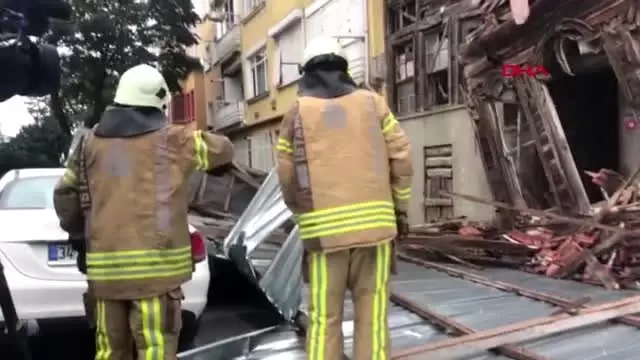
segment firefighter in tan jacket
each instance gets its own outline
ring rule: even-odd
[[[295,215],[306,253],[304,266],[310,286],[309,319],[306,348],[309,360],[334,360],[343,358],[342,318],[345,293],[349,289],[355,306],[355,360],[390,360],[390,340],[387,323],[389,292],[389,278],[394,257],[392,239],[407,232],[407,211],[412,174],[411,151],[408,139],[382,97],[372,91],[359,89],[348,74],[348,63],[339,42],[335,38],[320,37],[310,42],[304,53],[302,67],[303,75],[299,82],[299,99],[282,121],[277,147],[279,180],[285,202]]]
[[[82,145],[72,154],[65,174],[54,191],[54,202],[62,227],[71,233],[84,229],[86,241],[86,270],[90,292],[96,300],[96,360],[131,360],[134,344],[138,359],[153,360],[176,360],[178,339],[181,327],[182,284],[190,280],[193,270],[187,220],[187,178],[194,169],[208,171],[229,164],[232,159],[232,145],[227,138],[179,126],[170,126],[164,113],[169,94],[165,79],[154,67],[139,65],[128,69],[120,78],[113,105],[105,111],[99,123],[85,138]],[[89,195],[91,207],[83,214],[81,198]],[[86,182],[88,191],[82,191],[81,186]]]

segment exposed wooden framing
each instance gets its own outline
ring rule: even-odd
[[[397,112],[397,96],[395,82],[395,55],[393,49],[393,44],[391,40],[391,32],[393,29],[392,19],[389,10],[385,6],[383,14],[385,33],[385,53],[387,65],[386,68],[386,90],[388,103],[392,111]]]
[[[509,16],[508,4],[501,2],[486,14],[481,28],[475,32],[473,39],[461,49],[461,58],[465,65],[464,71],[470,97],[479,101],[502,101],[513,96],[513,90],[517,90],[517,99],[522,113],[529,124],[529,133],[536,141],[536,147],[554,199],[552,205],[564,211],[586,212],[590,207],[587,197],[555,111],[555,107],[544,84],[532,79],[504,79],[501,75],[500,66],[505,63],[528,64],[541,64],[547,44],[553,43],[554,58],[568,74],[572,73],[564,52],[563,42],[565,38],[573,41],[584,40],[592,41],[600,39],[603,46],[630,102],[637,104],[640,100],[640,42],[633,40],[630,29],[637,29],[640,21],[639,8],[632,0],[613,0],[591,1],[569,0],[563,1],[539,0],[532,5],[529,18],[524,25],[516,26]],[[632,86],[639,90],[633,95],[629,95]],[[629,57],[629,49],[639,49],[633,55]],[[625,82],[637,84],[624,88]],[[481,0],[479,6],[485,6]],[[636,32],[636,39],[640,37]]]
[[[451,60],[461,59],[465,67],[462,75],[457,68],[449,70],[448,78],[450,103],[457,103],[461,100],[458,92],[453,90],[464,76],[466,98],[478,125],[478,132],[495,198],[514,204],[524,202],[523,190],[519,190],[519,174],[505,162],[511,155],[505,152],[513,151],[502,146],[504,135],[499,134],[494,112],[488,111],[484,104],[502,101],[519,104],[523,118],[530,126],[533,119],[541,126],[525,127],[523,131],[528,139],[548,138],[547,145],[530,141],[526,144],[537,144],[536,152],[553,150],[555,163],[550,165],[547,157],[541,156],[539,160],[547,175],[549,192],[554,194],[554,200],[548,204],[564,211],[574,210],[587,211],[590,206],[555,112],[554,105],[544,85],[535,86],[525,95],[538,100],[526,102],[522,91],[517,92],[513,81],[503,79],[500,68],[503,63],[530,64],[542,64],[546,49],[552,48],[555,60],[567,74],[573,75],[571,67],[577,64],[574,58],[568,59],[564,53],[564,42],[585,40],[602,46],[622,86],[622,92],[632,108],[633,115],[640,120],[640,7],[635,0],[603,0],[595,1],[573,0],[537,0],[532,4],[529,19],[522,25],[514,25],[507,0],[389,0],[385,11],[386,17],[391,18],[397,15],[390,14],[411,2],[412,16],[398,29],[391,19],[387,21],[387,43],[390,68],[388,85],[391,104],[395,107],[398,99],[393,70],[394,46],[410,40],[414,43],[415,60],[414,85],[416,100],[416,112],[427,110],[430,104],[429,75],[425,58],[425,40],[428,31],[438,31],[448,21],[451,27],[447,35],[451,44],[449,54]],[[478,22],[480,27],[469,36],[468,27],[463,31],[464,20]],[[456,41],[463,41],[466,34],[468,42],[462,47],[457,46]],[[564,179],[563,184],[555,184],[557,179]]]
[[[457,47],[460,40],[459,19],[471,16],[469,12],[460,12],[461,4],[466,5],[465,9],[469,8],[467,1],[445,0],[410,0],[406,1],[392,1],[388,2],[385,14],[389,18],[387,32],[388,49],[393,53],[388,55],[389,63],[393,64],[400,47],[408,42],[412,43],[414,52],[414,78],[411,86],[415,97],[414,106],[408,113],[418,113],[430,110],[436,106],[461,104],[461,99],[459,85],[461,81],[459,66],[451,66],[447,71],[446,79],[440,72],[434,74],[427,68],[435,66],[427,61],[427,51],[433,51],[428,43],[430,34],[438,34],[438,42],[446,40],[446,60],[450,64],[458,64],[458,51]],[[400,111],[397,106],[401,91],[395,88],[401,86],[394,83],[389,83],[389,89],[394,90],[389,95],[389,101],[396,111]],[[428,55],[432,58],[445,55],[445,48],[441,47],[442,52]],[[407,16],[406,12],[411,12],[411,16]],[[409,19],[405,22],[397,19]],[[405,83],[403,90],[407,91]],[[444,58],[439,58],[439,63]]]
[[[600,323],[635,313],[640,312],[640,297],[632,297],[581,310],[577,315],[561,314],[538,318],[517,323],[494,329],[474,333],[469,335],[433,342],[423,346],[408,349],[393,355],[393,359],[397,360],[404,359],[427,359],[450,360],[469,358],[482,353],[487,350],[508,344],[521,343],[568,331],[573,330]]]

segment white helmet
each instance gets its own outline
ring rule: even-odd
[[[169,98],[169,93],[167,84],[161,73],[155,68],[149,65],[141,64],[130,68],[121,75],[113,102],[123,105],[146,107],[153,107],[162,110]]]
[[[300,65],[304,68],[309,62],[309,61],[318,56],[327,55],[333,54],[341,58],[348,62],[342,46],[336,38],[332,37],[324,36],[320,36],[311,40],[305,49],[303,55],[302,64]]]

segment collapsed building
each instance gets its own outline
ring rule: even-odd
[[[528,20],[522,26],[511,22],[508,1],[390,0],[387,13],[387,76],[390,102],[408,127],[414,129],[419,118],[424,133],[435,132],[412,140],[423,147],[424,159],[415,159],[417,164],[424,163],[423,176],[413,186],[424,189],[424,220],[414,214],[413,221],[430,221],[456,214],[487,220],[485,206],[470,212],[468,202],[456,208],[451,200],[437,195],[438,190],[463,192],[485,197],[491,196],[498,201],[541,209],[554,208],[565,213],[589,214],[591,203],[603,200],[600,190],[589,183],[585,170],[596,171],[605,167],[629,176],[640,160],[638,125],[640,118],[640,31],[638,27],[637,3],[632,1],[530,1],[531,12]],[[549,74],[504,76],[503,65],[544,68]],[[500,212],[500,220],[507,220],[508,212]],[[486,183],[478,174],[482,169],[486,175]]]
[[[524,244],[525,231],[505,234],[463,222],[445,224],[457,215],[482,215],[506,228],[519,230],[520,208],[539,217],[570,223],[584,232],[554,238],[563,244],[583,238],[604,240],[590,249],[581,248],[571,262],[551,265],[564,271],[559,278],[578,268],[592,267],[601,279],[609,280],[607,264],[600,263],[603,253],[611,254],[611,246],[630,233],[607,222],[604,212],[595,212],[592,203],[604,200],[609,205],[616,205],[620,190],[610,197],[588,181],[582,170],[612,169],[631,177],[637,161],[633,142],[640,113],[640,8],[632,0],[531,0],[529,17],[523,25],[515,25],[507,1],[388,0],[387,70],[388,96],[418,151],[416,179],[425,196],[412,220],[429,223],[413,229],[412,235],[399,245],[399,275],[393,278],[389,319],[394,359],[499,359],[534,360],[631,359],[637,357],[640,302],[637,291],[624,290],[616,292],[579,282],[550,278],[517,270],[484,266],[492,260],[512,259],[514,267],[541,250],[531,242]],[[274,170],[258,186],[241,171],[234,175],[250,185],[253,198],[239,217],[235,216],[223,234],[207,227],[208,220],[200,216],[195,225],[211,236],[213,261],[231,263],[280,319],[250,332],[223,339],[179,355],[180,359],[305,359],[304,340],[308,291],[298,271],[303,253],[297,229],[282,199]],[[345,359],[349,359],[352,346],[354,310],[348,301],[342,326],[346,344]],[[543,67],[542,75],[504,77],[502,65]],[[474,196],[454,197],[451,192],[469,190],[477,196],[486,195],[493,198],[473,208]],[[479,251],[448,254],[453,244]],[[456,264],[425,260],[434,253]],[[482,267],[465,261],[464,257],[483,258]],[[453,228],[454,236],[442,236],[442,228]],[[196,192],[200,200],[206,192],[202,184]],[[487,212],[500,203],[501,212]],[[231,289],[218,290],[219,297]],[[206,176],[197,183],[209,183]],[[490,240],[479,237],[490,233]]]

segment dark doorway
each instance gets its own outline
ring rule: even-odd
[[[585,175],[584,171],[597,171],[602,168],[619,171],[619,138],[618,127],[619,117],[618,94],[618,84],[614,72],[610,67],[591,72],[580,74],[576,76],[567,76],[551,81],[548,86],[559,116],[575,161],[589,197],[592,202],[599,201],[603,199],[599,189],[591,183],[589,177]]]

